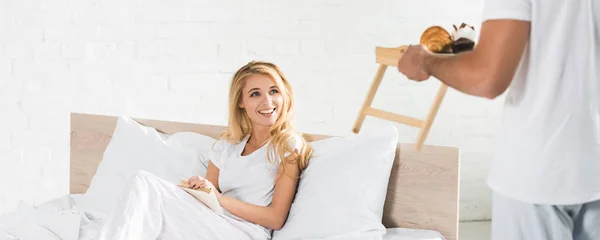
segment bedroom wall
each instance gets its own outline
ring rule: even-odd
[[[429,26],[439,24],[451,30],[452,24],[469,23],[479,29],[483,0],[421,1],[373,0],[368,1],[348,0],[262,1],[222,0],[218,1],[198,0],[51,0],[0,0],[0,214],[15,209],[19,200],[33,205],[68,193],[69,167],[69,112],[117,115],[212,124],[226,124],[227,91],[230,77],[236,69],[252,59],[272,61],[280,66],[290,79],[296,93],[297,109],[297,129],[306,132],[345,136],[353,136],[351,129],[377,67],[374,61],[374,47],[417,43],[421,32]],[[463,95],[450,88],[429,135],[428,144],[457,146],[461,148],[461,185],[460,212],[462,220],[490,219],[490,195],[484,181],[490,161],[494,135],[501,117],[502,98],[491,101]],[[408,81],[394,69],[389,69],[374,103],[374,107],[423,118],[440,83],[434,80],[419,84]],[[401,141],[414,141],[418,130],[398,124]],[[363,130],[388,122],[367,117]]]

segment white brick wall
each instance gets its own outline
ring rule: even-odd
[[[226,125],[228,83],[232,73],[243,64],[254,59],[268,60],[278,64],[290,78],[297,96],[297,127],[302,131],[351,137],[351,128],[377,67],[374,61],[374,47],[416,43],[422,31],[428,26],[440,24],[450,29],[452,24],[471,23],[479,29],[483,0],[436,1],[432,0],[410,1],[386,0],[307,0],[303,1],[183,0],[168,1],[162,0],[0,0],[0,213],[13,210],[19,200],[36,204],[68,193],[69,149],[69,115],[71,111]],[[494,135],[500,119],[502,100],[489,101],[467,96],[450,89],[426,143],[457,146],[461,148],[461,220],[486,219],[490,218],[490,193],[484,183],[490,161]],[[409,82],[393,69],[389,69],[374,104],[377,108],[423,118],[440,83],[434,80],[420,84]],[[399,125],[402,141],[415,141],[417,129]],[[364,129],[385,122],[368,117]]]

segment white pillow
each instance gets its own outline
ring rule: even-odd
[[[424,229],[408,228],[388,228],[386,234],[383,238],[383,240],[443,240],[445,239],[441,233],[437,231]]]
[[[83,204],[88,209],[108,213],[113,209],[121,197],[123,190],[138,170],[144,170],[154,174],[174,184],[178,184],[182,177],[190,177],[194,175],[205,176],[208,162],[208,153],[216,139],[200,134],[183,132],[170,135],[162,134],[153,128],[144,126],[129,117],[119,117],[112,138],[105,151],[96,173],[92,180],[89,188],[85,194]]]
[[[192,132],[177,132],[170,136],[166,144],[174,150],[180,150],[186,153],[196,154],[198,158],[197,159],[191,158],[186,158],[182,156],[182,152],[172,152],[173,156],[172,160],[176,160],[176,162],[159,162],[166,172],[164,176],[168,181],[179,184],[182,176],[188,178],[195,175],[205,176],[208,167],[209,157],[208,159],[209,153],[213,145],[216,141],[214,138],[204,135]],[[181,158],[177,158],[177,156],[181,156]]]
[[[396,151],[397,141],[397,129],[391,125],[369,132],[364,132],[352,138],[331,138],[310,143],[314,150],[314,155],[300,180],[297,194],[293,203],[287,220],[282,229],[273,232],[273,240],[321,238],[359,234],[369,232],[379,232],[381,237],[387,232],[382,223],[383,209],[390,175]]]

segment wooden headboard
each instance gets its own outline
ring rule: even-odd
[[[390,179],[384,208],[383,223],[387,228],[396,227],[426,229],[438,231],[448,240],[458,240],[458,223],[459,149],[452,147],[448,147],[425,145],[421,151],[416,151],[413,144],[399,143]],[[94,175],[118,121],[116,116],[109,116],[71,113],[70,173],[70,193],[85,193]],[[225,128],[220,126],[140,119],[134,119],[145,126],[154,127],[159,131],[168,134],[184,131],[195,132],[216,138]],[[324,139],[331,136],[304,134],[308,141],[312,141]]]

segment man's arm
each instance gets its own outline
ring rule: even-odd
[[[490,20],[483,23],[478,43],[473,51],[463,53],[453,56],[442,56],[430,54],[424,54],[421,63],[424,71],[440,80],[449,86],[467,94],[493,99],[502,94],[509,86],[515,73],[524,50],[529,40],[530,32],[530,21],[508,20]]]

